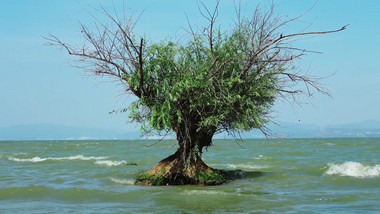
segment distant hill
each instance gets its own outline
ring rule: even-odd
[[[327,126],[323,128],[324,134],[326,136],[331,136],[352,137],[380,137],[380,122],[375,120],[368,120],[361,122],[357,123],[343,124],[331,126]]]
[[[277,125],[271,124],[267,126],[274,133],[276,137],[285,138],[320,138],[353,137],[380,137],[380,121],[372,120],[365,121],[356,123],[343,124],[327,126],[319,126],[311,124],[299,124],[295,123],[277,122],[281,125]],[[243,134],[242,138],[263,137],[265,136],[259,132],[255,131],[251,131]]]
[[[34,124],[32,125],[22,125],[6,127],[0,127],[0,140],[75,140],[98,139],[140,139],[140,131],[121,132],[112,130],[80,127],[48,124]],[[380,137],[380,121],[373,120],[363,121],[363,122],[347,124],[343,124],[323,127],[310,124],[309,125],[292,123],[279,122],[280,125],[269,124],[268,128],[276,135],[273,137],[286,138],[312,138],[357,137]],[[241,138],[261,138],[266,137],[260,132],[256,130],[255,131],[245,132],[241,134]],[[224,133],[222,133],[215,136],[215,138],[233,138]]]
[[[125,132],[125,133],[116,131],[103,129],[89,128],[71,126],[48,124],[34,124],[32,125],[22,125],[6,127],[0,128],[0,140],[71,140],[78,139],[76,140],[97,139],[136,139],[140,138],[139,132]]]

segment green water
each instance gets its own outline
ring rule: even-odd
[[[204,153],[205,162],[213,167],[223,169],[240,169],[246,172],[241,180],[236,180],[220,186],[179,186],[151,187],[134,185],[134,179],[139,172],[149,169],[162,159],[175,151],[176,145],[171,140],[147,147],[156,141],[62,141],[0,142],[0,213],[216,213],[380,213],[380,138],[350,138],[348,139],[317,139],[245,140],[240,146],[232,140],[216,140],[208,152]]]

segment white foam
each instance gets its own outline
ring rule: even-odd
[[[259,157],[255,157],[253,158],[259,160],[257,159],[261,159],[265,156],[261,155],[257,156]]]
[[[249,164],[227,164],[227,166],[226,164],[227,168],[236,169],[258,169],[267,168],[269,167],[261,165]]]
[[[123,161],[119,161],[103,160],[98,160],[94,163],[100,165],[113,166],[117,166],[125,164],[127,164],[127,161],[121,160]]]
[[[338,164],[330,163],[328,164],[329,168],[328,169],[325,173],[325,175],[334,175],[347,176],[361,178],[368,178],[380,176],[380,164],[372,165],[374,166],[366,165],[357,162],[349,161],[350,162],[345,162],[342,164]]]
[[[133,179],[122,179],[110,177],[109,179],[113,182],[120,184],[134,185],[135,184],[135,180]]]
[[[21,159],[22,158],[14,158],[12,157],[8,159],[14,161],[19,162],[41,162],[51,160],[59,160],[57,161],[66,160],[100,160],[108,158],[106,157],[86,157],[82,155],[75,155],[77,156],[59,157],[49,157],[45,158],[37,157]]]
[[[273,158],[262,155],[257,156],[259,157],[253,157],[253,159],[258,160],[269,160],[273,159]]]
[[[46,158],[34,157],[32,158],[23,159],[15,158],[10,158],[8,159],[14,161],[19,162],[41,162],[46,160]]]

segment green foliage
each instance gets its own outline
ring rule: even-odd
[[[129,107],[130,117],[135,121],[143,123],[143,129],[166,130],[175,130],[186,124],[190,124],[197,129],[212,133],[222,130],[232,131],[241,130],[247,130],[261,127],[267,122],[266,118],[275,99],[277,91],[278,79],[274,73],[284,68],[279,63],[270,63],[261,67],[253,66],[244,73],[243,69],[249,59],[253,45],[250,38],[254,32],[249,27],[241,24],[231,34],[216,32],[218,37],[214,38],[212,50],[206,36],[193,35],[192,39],[186,44],[166,41],[148,46],[144,54],[143,72],[135,72],[131,75],[128,83],[133,89],[142,91],[142,96]]]

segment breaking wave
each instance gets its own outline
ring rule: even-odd
[[[253,159],[258,160],[273,160],[274,158],[262,155],[260,155],[256,157],[253,157]]]
[[[338,164],[330,163],[328,164],[329,168],[328,169],[325,173],[325,175],[332,175],[347,176],[361,178],[370,178],[380,176],[380,164],[377,164],[373,166],[369,165],[365,165],[357,162],[349,161],[350,162],[345,162],[342,164]]]
[[[264,165],[260,165],[249,163],[245,163],[247,164],[209,164],[215,167],[222,168],[233,169],[250,170],[260,169],[269,168],[268,166]]]
[[[127,161],[124,160],[120,161],[103,160],[102,160],[98,160],[94,163],[100,165],[113,166],[117,166],[127,164]]]
[[[268,168],[268,166],[263,165],[247,164],[229,164],[225,165],[229,168],[234,169],[259,169]]]
[[[17,158],[11,157],[7,159],[18,162],[40,162],[52,160],[58,161],[67,160],[102,160],[108,158],[106,157],[86,157],[82,155],[75,155],[77,156],[59,157],[51,157],[43,158],[39,157],[27,158]]]
[[[111,177],[109,178],[112,182],[120,184],[133,185],[135,184],[135,180],[133,179],[123,179]]]

